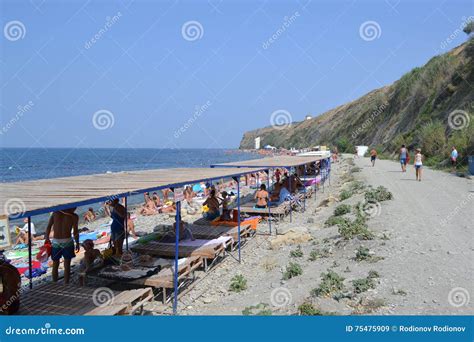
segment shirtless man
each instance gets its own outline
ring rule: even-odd
[[[55,283],[58,279],[58,270],[61,257],[64,257],[64,280],[65,284],[69,284],[71,259],[75,257],[75,252],[79,252],[80,248],[79,239],[79,233],[78,228],[79,216],[73,212],[77,208],[72,208],[64,210],[57,211],[52,214],[49,220],[45,235],[46,237],[45,243],[51,242],[49,238],[51,230],[53,228],[53,236],[51,256],[53,263],[52,278]],[[73,231],[74,241],[72,238],[72,233]]]

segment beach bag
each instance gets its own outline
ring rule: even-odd
[[[407,151],[406,157],[407,155],[406,159],[406,163],[409,164],[410,160],[410,155]]]
[[[39,262],[43,263],[47,261],[51,254],[52,247],[50,242],[45,242],[45,244],[43,246],[39,248],[39,252],[37,253],[36,258]]]

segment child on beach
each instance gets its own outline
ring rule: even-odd
[[[421,181],[422,171],[422,166],[423,156],[421,153],[421,148],[420,150],[419,148],[414,151],[416,152],[414,160],[414,165],[416,173],[416,179],[417,181]]]
[[[86,273],[95,268],[101,265],[103,260],[102,259],[100,250],[94,248],[94,244],[91,239],[87,239],[81,244],[85,251],[84,256],[80,263],[79,270],[79,282],[82,287],[85,281],[85,277]]]
[[[230,200],[226,191],[224,191],[221,193],[222,197],[221,201],[222,207],[221,221],[222,220],[230,220],[231,218],[230,214],[229,205]]]

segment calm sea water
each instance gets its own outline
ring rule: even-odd
[[[260,155],[233,150],[213,149],[84,149],[36,149],[14,148],[0,148],[0,178],[2,182],[10,182],[81,175],[123,171],[165,168],[190,167],[209,167],[210,164],[260,158]],[[44,231],[49,215],[40,215],[32,218],[38,232]],[[132,205],[143,201],[143,195],[129,197],[129,202]],[[11,228],[15,225],[23,226],[21,221],[15,220],[11,222]],[[77,208],[77,213],[82,215],[88,208]],[[97,210],[101,208],[99,204],[90,206]]]
[[[181,167],[207,167],[213,163],[217,163],[259,158],[260,156],[255,154],[242,152],[237,150],[209,149],[75,149],[37,149],[15,148],[0,148],[0,178],[2,182],[9,182],[80,175],[103,173],[110,171],[114,172],[123,171]]]

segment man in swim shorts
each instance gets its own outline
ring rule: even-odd
[[[406,168],[408,155],[408,152],[405,145],[403,144],[399,152],[400,164],[401,164],[402,172],[406,172]]]
[[[374,149],[373,148],[370,152],[372,166],[374,167],[375,166],[375,162],[377,157],[377,151]]]
[[[53,236],[51,256],[53,261],[52,278],[55,283],[58,279],[58,270],[61,257],[64,259],[64,280],[65,284],[69,284],[71,259],[75,257],[75,252],[79,252],[80,248],[79,239],[79,233],[78,228],[79,216],[74,213],[76,208],[68,209],[57,211],[52,214],[49,220],[45,235],[46,237],[45,243],[50,242],[49,237],[52,228],[53,230]],[[74,239],[71,237],[73,232]]]

